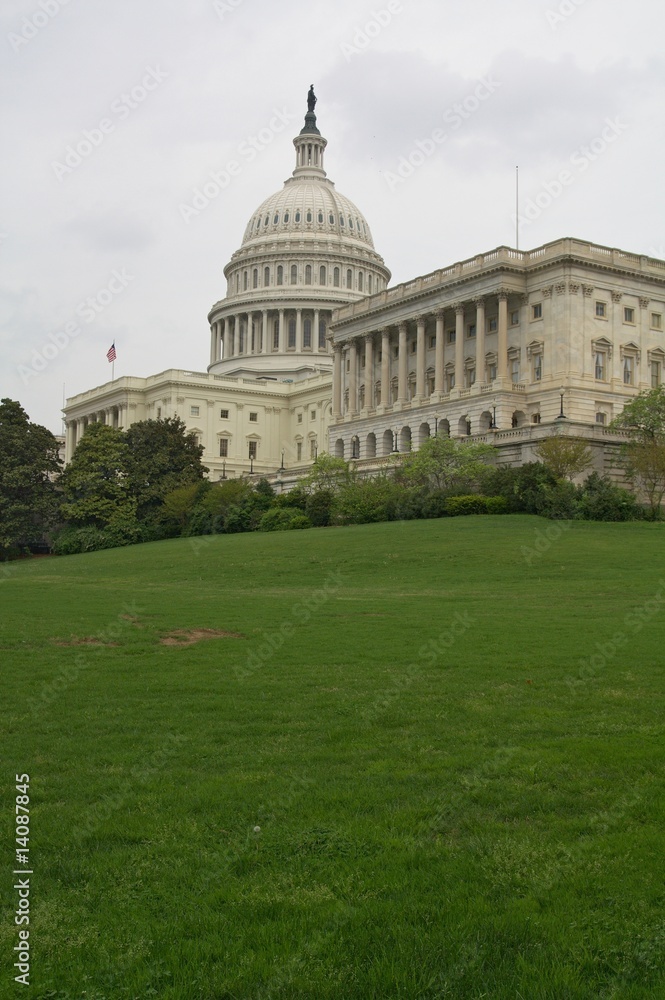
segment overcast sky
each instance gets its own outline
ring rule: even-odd
[[[205,371],[209,347],[208,310],[225,292],[223,270],[259,202],[280,188],[295,166],[292,139],[302,126],[309,83],[316,84],[318,126],[328,141],[325,164],[330,178],[363,212],[395,283],[515,240],[515,165],[520,164],[522,249],[567,236],[665,258],[663,191],[665,77],[662,50],[665,16],[662,0],[388,0],[179,0],[3,0],[0,12],[4,75],[0,98],[3,144],[0,226],[0,321],[1,395],[20,400],[32,419],[60,433],[63,383],[68,397],[110,379],[106,351],[116,341],[116,376],[153,374],[169,367]],[[214,197],[193,199],[204,187]]]

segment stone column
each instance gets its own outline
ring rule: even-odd
[[[319,351],[319,335],[320,313],[318,309],[314,309],[314,314],[312,336],[312,351]]]
[[[498,295],[498,336],[497,359],[497,378],[508,378],[507,338],[508,328],[508,294],[507,290],[499,290]]]
[[[480,383],[485,382],[485,331],[486,327],[485,306],[485,302],[484,298],[479,298],[475,300],[476,310],[476,380]]]
[[[213,364],[217,359],[216,355],[217,335],[217,324],[213,322],[210,328],[211,333],[210,350],[210,364]]]
[[[364,409],[374,409],[374,338],[372,333],[365,337],[365,398]]]
[[[388,407],[391,405],[390,384],[390,333],[388,328],[382,328],[381,333],[381,407]]]
[[[349,371],[349,380],[348,384],[349,392],[349,413],[354,416],[358,414],[358,360],[357,343],[355,339],[351,339],[349,346],[349,358],[350,362]]]
[[[407,388],[407,322],[401,322],[398,328],[399,333],[398,346],[398,403],[404,404],[408,401]]]
[[[416,367],[416,394],[415,398],[418,402],[422,402],[425,397],[425,381],[426,347],[425,341],[426,329],[426,320],[424,316],[417,316],[417,344]]]
[[[268,309],[262,309],[262,336],[263,340],[262,345],[262,353],[266,354],[270,353],[271,347],[270,348],[269,336]]]
[[[298,308],[296,311],[296,352],[300,354],[303,350],[303,334],[302,313],[302,309]]]
[[[342,349],[340,344],[333,344],[333,419],[340,418],[342,411]]]
[[[465,308],[463,303],[459,303],[455,305],[456,321],[455,358],[455,387],[459,390],[464,388],[464,328]]]
[[[278,336],[278,352],[283,353],[285,349],[284,340],[284,323],[285,311],[283,307],[279,310],[278,323],[279,321]]]
[[[445,342],[444,311],[440,309],[436,314],[436,337],[435,360],[435,393],[443,393],[445,390],[444,377],[444,352]]]

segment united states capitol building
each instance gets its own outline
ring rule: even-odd
[[[493,443],[499,450],[499,461],[517,464],[533,460],[538,441],[555,432],[583,438],[591,445],[596,471],[613,474],[621,438],[608,424],[638,392],[661,384],[665,362],[665,261],[565,238],[527,252],[503,246],[389,288],[390,272],[375,249],[368,223],[354,203],[338,192],[323,167],[327,141],[317,129],[314,93],[310,88],[304,127],[295,138],[295,168],[281,190],[264,201],[251,215],[240,246],[224,269],[227,295],[210,308],[210,363],[205,373],[171,369],[146,378],[123,377],[66,400],[66,460],[89,424],[98,420],[122,429],[139,420],[179,416],[200,441],[212,480],[256,474],[287,486],[307,471],[319,452],[327,451],[371,472],[396,453],[417,449],[428,436],[438,434]]]

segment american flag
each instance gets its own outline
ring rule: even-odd
[[[113,343],[111,347],[106,354],[108,362],[112,362],[116,360],[116,353],[115,344]]]

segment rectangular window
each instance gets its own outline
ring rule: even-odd
[[[595,380],[605,381],[606,363],[606,355],[602,352],[597,352],[595,356]]]
[[[650,366],[651,372],[651,388],[658,388],[661,383],[661,363],[657,361],[652,361]]]
[[[456,331],[454,330],[449,330],[447,334],[447,340],[449,344],[451,344],[455,343],[456,339]]]
[[[198,417],[200,414],[200,410],[199,406],[195,406],[194,405],[190,406],[190,416]]]
[[[310,413],[310,419],[311,421],[315,421],[316,419],[316,410],[311,410]]]
[[[651,313],[651,328],[660,330],[662,327],[662,315],[658,313]]]
[[[595,420],[596,424],[602,425],[606,425],[606,414],[602,412],[597,412],[595,416]]]
[[[249,441],[248,456],[251,459],[257,459],[257,441]]]
[[[302,413],[298,413],[297,416],[297,423],[302,423],[303,415]]]
[[[258,413],[256,412],[250,412],[249,414],[249,418],[250,422],[258,422]]]
[[[416,341],[412,341],[410,344],[410,353],[415,355],[417,346]]]
[[[542,355],[536,355],[534,358],[534,381],[538,381],[542,380],[543,368]]]
[[[595,305],[595,314],[597,318],[606,318],[606,303],[597,301]]]
[[[510,325],[515,326],[519,325],[520,319],[520,315],[519,310],[515,310],[510,313]]]
[[[229,417],[229,410],[227,409],[221,409],[220,412],[220,419],[228,419]]]
[[[475,382],[476,378],[475,368],[472,368],[467,371],[466,376],[466,387],[469,388],[473,386]]]
[[[396,360],[398,358],[399,354],[399,349],[398,347],[394,347],[393,350],[393,356]]]
[[[362,353],[361,358],[361,368],[365,369],[366,365],[366,355]]]
[[[490,364],[488,367],[489,382],[496,380],[497,376],[497,364]]]
[[[635,312],[634,308],[628,307],[624,307],[624,323],[629,324],[635,324]]]
[[[220,445],[220,452],[219,450],[220,457],[228,457],[228,438],[221,438],[219,443]]]
[[[429,345],[430,349],[434,349],[436,346],[436,336],[430,336],[429,341]]]
[[[488,333],[492,333],[497,332],[498,326],[498,319],[495,317],[490,317],[487,322],[487,327]]]
[[[448,392],[455,388],[455,377],[454,373],[449,373],[446,378]]]
[[[310,459],[317,459],[317,443],[315,439],[310,441]]]
[[[296,451],[297,449],[297,460],[300,461],[302,460],[302,442],[297,442]]]
[[[623,363],[623,381],[625,385],[633,385],[634,377],[634,359],[630,356],[625,356]]]
[[[469,324],[467,328],[467,339],[471,339],[476,337],[476,324]]]
[[[157,418],[158,420],[161,419],[162,412],[162,408],[158,406],[157,411]]]
[[[520,379],[520,364],[518,359],[516,359],[511,362],[511,377],[513,383],[518,383]]]
[[[542,318],[542,303],[537,303],[532,306],[532,320],[538,320]]]

